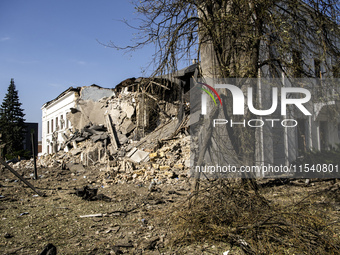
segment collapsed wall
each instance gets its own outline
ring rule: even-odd
[[[189,147],[189,139],[186,140],[188,116],[188,109],[184,108],[183,95],[183,83],[175,83],[163,78],[128,79],[117,85],[114,90],[103,89],[97,86],[81,87],[74,106],[66,116],[71,123],[72,128],[61,134],[64,141],[59,145],[60,150],[56,154],[44,155],[39,159],[38,164],[43,167],[57,167],[68,168],[75,163],[84,166],[90,166],[102,164],[108,169],[114,169],[118,171],[122,168],[125,174],[131,173],[128,178],[121,175],[120,179],[141,178],[152,169],[152,171],[169,171],[168,176],[178,176],[171,173],[170,168],[177,169],[183,169],[188,163],[189,148],[182,150],[178,145]],[[172,140],[175,136],[178,140],[173,144]]]

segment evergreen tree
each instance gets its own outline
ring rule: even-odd
[[[19,101],[18,91],[17,91],[14,83],[14,79],[12,78],[6,94],[0,108],[0,132],[2,135],[2,142],[5,143],[4,155],[8,158],[12,158],[16,155],[20,155],[23,150],[23,143],[25,128],[25,122],[23,110],[21,107],[22,104]]]

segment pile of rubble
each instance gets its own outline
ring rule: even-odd
[[[152,182],[171,183],[173,179],[175,181],[187,177],[189,167],[190,143],[190,137],[179,135],[176,139],[170,140],[163,144],[159,149],[149,153],[147,153],[147,159],[144,159],[144,162],[138,163],[131,160],[131,158],[126,157],[119,160],[113,168],[114,179],[118,182]]]
[[[172,95],[169,87],[158,83],[153,80],[144,81],[139,79],[137,86],[134,80],[129,82],[129,87],[134,86],[137,91],[129,91],[127,87],[117,86],[121,90],[110,97],[105,97],[95,100],[87,98],[83,95],[78,98],[76,107],[71,109],[66,117],[72,123],[72,128],[63,133],[55,132],[55,139],[50,144],[59,149],[55,153],[41,156],[37,162],[37,167],[60,168],[73,171],[81,171],[87,167],[95,166],[101,172],[104,179],[104,184],[131,182],[164,182],[178,179],[187,176],[189,166],[190,144],[190,137],[188,133],[188,111],[185,104]],[[22,161],[13,165],[14,168],[33,168],[33,161],[27,162]],[[63,137],[63,143],[58,142],[58,135]],[[139,89],[144,85],[144,89]]]
[[[70,170],[76,174],[84,171],[88,165],[90,167],[95,166],[101,174],[104,186],[119,183],[140,183],[157,182],[168,183],[182,179],[187,176],[190,164],[190,137],[183,134],[180,134],[167,141],[158,140],[158,145],[152,149],[145,149],[152,144],[141,141],[137,143],[131,142],[121,150],[125,152],[119,150],[113,159],[109,159],[107,151],[101,142],[94,142],[90,139],[77,143],[77,148],[70,149],[68,152],[60,151],[56,153],[42,156],[37,160],[37,167],[59,168]],[[16,169],[29,168],[33,169],[33,160],[29,161],[20,161],[12,166]],[[153,139],[153,134],[145,137],[145,141]],[[123,149],[127,149],[131,147],[126,153]]]

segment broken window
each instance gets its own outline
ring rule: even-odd
[[[61,115],[60,118],[60,126],[61,130],[64,129],[64,122],[63,115]]]

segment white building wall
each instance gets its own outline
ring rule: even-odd
[[[42,108],[42,154],[49,154],[55,152],[60,149],[60,145],[64,140],[62,135],[67,129],[71,128],[71,124],[66,118],[66,113],[70,112],[70,108],[74,107],[75,103],[76,95],[74,91],[70,91],[64,95],[46,106],[44,105]],[[52,144],[52,136],[54,132],[57,137],[57,144]]]

